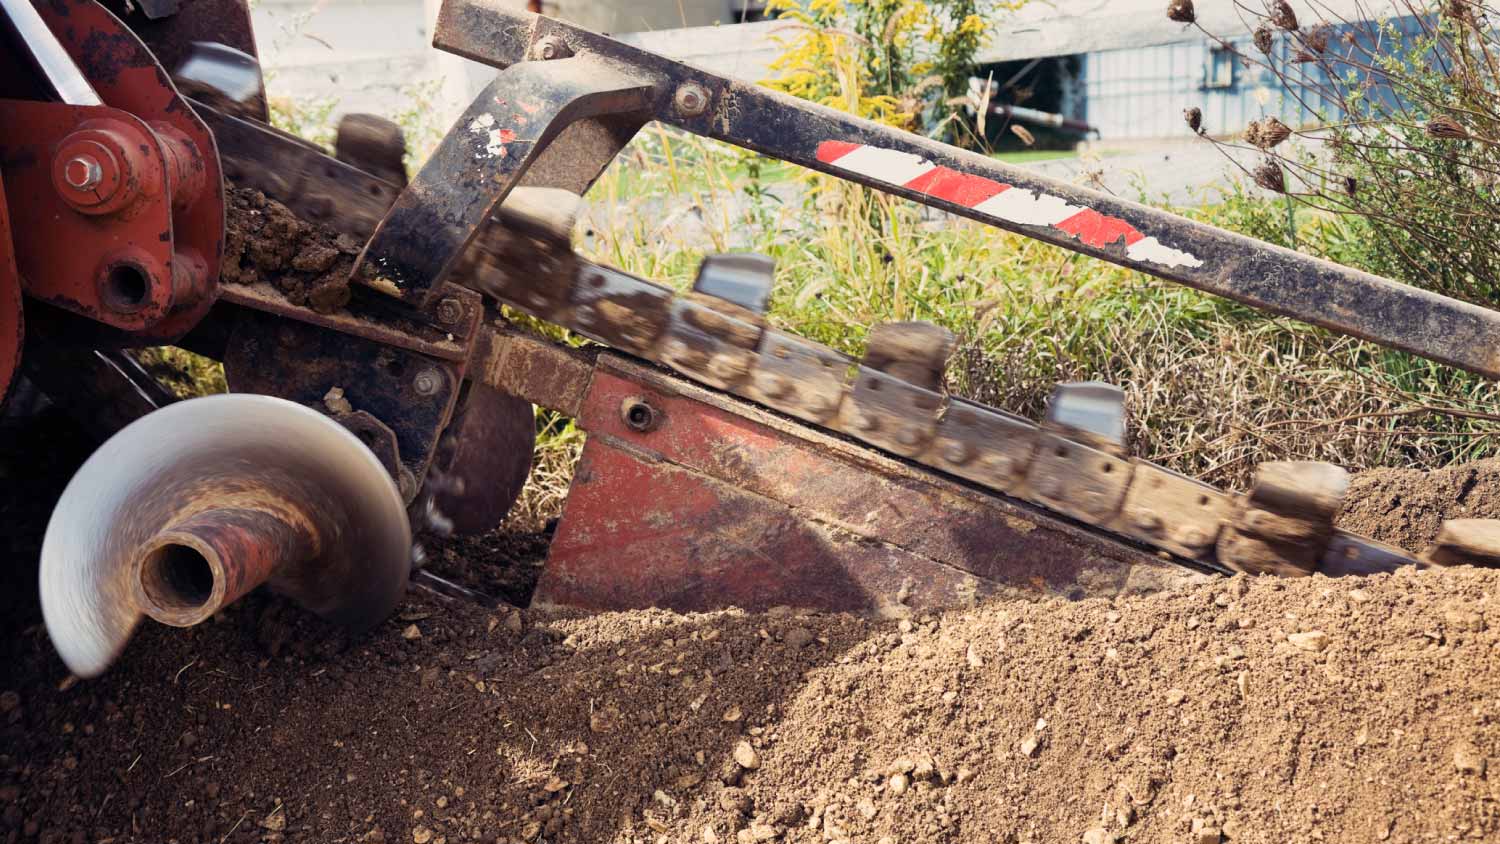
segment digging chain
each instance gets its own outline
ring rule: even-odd
[[[1500,559],[1500,538],[1488,523],[1445,531],[1438,545],[1422,557],[1333,527],[1349,482],[1346,470],[1318,461],[1264,463],[1248,493],[1232,494],[1126,454],[1124,392],[1099,382],[1058,385],[1041,424],[944,393],[943,375],[955,338],[943,328],[922,322],[875,325],[861,361],[769,326],[765,317],[774,276],[770,259],[753,255],[720,255],[705,259],[691,292],[679,296],[667,287],[581,259],[571,248],[572,214],[578,198],[563,191],[516,189],[455,273],[455,279],[512,307],[617,349],[659,364],[705,384],[929,467],[1209,568],[1290,576],[1374,573],[1412,564],[1443,565]]]

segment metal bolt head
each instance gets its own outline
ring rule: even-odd
[[[779,398],[785,395],[790,385],[788,381],[784,376],[774,373],[763,373],[757,373],[757,383],[762,393],[773,398]]]
[[[955,465],[961,465],[969,461],[971,454],[971,450],[967,444],[955,441],[949,443],[943,448],[942,455],[944,460],[949,463]]]
[[[454,325],[462,319],[464,311],[461,301],[454,297],[445,297],[436,304],[435,315],[438,321],[446,325]]]
[[[87,192],[92,190],[100,184],[103,176],[101,164],[91,155],[77,155],[68,160],[64,167],[64,176],[67,183],[72,188],[81,192]]]
[[[921,440],[920,431],[914,427],[905,427],[897,433],[897,439],[900,444],[907,447],[913,447]]]
[[[1149,510],[1138,510],[1132,515],[1132,520],[1139,529],[1148,532],[1154,532],[1161,528],[1163,523],[1161,518],[1154,512]]]
[[[426,368],[419,372],[413,380],[413,388],[418,395],[427,396],[435,395],[442,388],[443,378],[440,372],[433,368]]]
[[[869,413],[861,412],[856,412],[854,419],[856,427],[863,431],[875,431],[879,426],[879,422],[877,418]]]
[[[1200,528],[1190,526],[1182,529],[1178,532],[1178,540],[1180,544],[1192,548],[1198,548],[1207,544],[1207,538],[1204,532]]]
[[[694,117],[702,115],[707,109],[709,98],[707,90],[702,86],[696,83],[688,82],[678,87],[674,95],[674,106],[679,115],[685,117]]]
[[[569,57],[573,54],[567,43],[557,36],[548,36],[537,43],[533,49],[533,57],[538,60],[547,61]]]

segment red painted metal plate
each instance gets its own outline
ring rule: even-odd
[[[602,359],[579,422],[592,435],[606,435],[745,490],[791,506],[808,517],[867,539],[890,543],[914,553],[1023,590],[1069,596],[1127,591],[1135,581],[1192,577],[1193,573],[1148,551],[1107,539],[1026,504],[981,492],[727,397],[704,390],[648,368],[611,357]],[[644,397],[662,412],[659,427],[644,434],[631,429],[620,419],[621,402],[630,397]]]
[[[533,603],[601,610],[656,606],[682,611],[702,611],[734,606],[760,611],[777,605],[899,614],[902,609],[962,605],[995,593],[998,585],[889,545],[868,542],[831,526],[806,519],[786,506],[680,467],[614,447],[604,438],[590,438],[585,448]]]
[[[1155,591],[1187,584],[1204,576],[1020,504],[982,493],[645,366],[605,355],[600,361],[578,419],[590,435],[538,588],[539,603],[594,608],[663,606],[681,610],[788,605],[836,610],[871,610],[960,605],[990,594],[1058,595],[1075,598]],[[655,424],[642,432],[626,424],[624,409],[639,401],[655,409]]]

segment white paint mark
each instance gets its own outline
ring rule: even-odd
[[[1150,262],[1166,267],[1184,267],[1197,268],[1203,266],[1204,261],[1188,252],[1172,248],[1162,244],[1156,237],[1148,237],[1127,247],[1127,255],[1131,260]]]
[[[862,146],[837,159],[835,163],[839,168],[896,186],[902,186],[935,169],[936,165],[914,154],[868,146]]]
[[[1083,208],[1071,205],[1061,198],[1020,188],[1011,188],[977,205],[974,210],[1012,223],[1042,226],[1053,226],[1079,213]]]

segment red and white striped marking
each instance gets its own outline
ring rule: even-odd
[[[986,217],[1007,223],[1052,227],[1089,246],[1102,249],[1124,241],[1128,258],[1169,268],[1203,266],[1203,261],[1193,254],[1164,245],[1156,237],[1148,237],[1120,218],[1110,217],[1087,207],[1074,205],[1061,198],[1024,189],[938,165],[914,154],[867,145],[827,140],[818,146],[817,160],[835,168],[873,180],[969,208]]]

